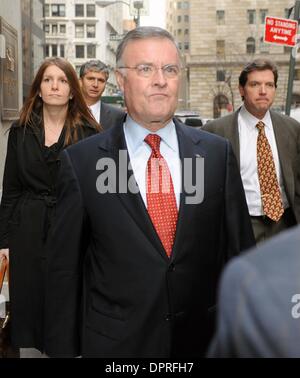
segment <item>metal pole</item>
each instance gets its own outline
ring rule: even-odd
[[[289,116],[290,114],[292,98],[293,86],[294,77],[295,63],[295,57],[294,48],[291,49],[290,60],[289,72],[288,85],[286,103],[286,107],[285,114]],[[296,0],[295,4],[294,19],[299,22],[300,4],[300,0]]]
[[[137,23],[137,27],[141,26],[140,25],[140,8],[138,8]]]

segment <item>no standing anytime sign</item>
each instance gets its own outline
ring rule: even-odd
[[[264,42],[277,44],[289,46],[295,46],[297,42],[296,37],[298,29],[298,22],[293,20],[281,18],[267,16],[265,20],[265,29]]]

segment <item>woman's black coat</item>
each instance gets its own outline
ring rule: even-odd
[[[57,151],[52,151],[54,158],[46,158],[43,143],[43,128],[38,127],[34,129],[21,127],[16,124],[12,125],[9,135],[3,182],[3,191],[0,209],[0,249],[9,247],[10,255],[10,299],[12,326],[12,343],[18,347],[34,347],[43,351],[43,338],[45,261],[46,241],[54,214],[56,198],[56,179],[59,163],[58,154],[63,148],[64,130],[56,146]],[[88,125],[84,125],[78,139],[82,139],[96,133],[95,129]]]

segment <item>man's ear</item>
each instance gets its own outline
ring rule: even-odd
[[[79,84],[81,89],[82,87],[83,84],[82,83],[82,78],[79,78]]]
[[[120,90],[124,93],[124,82],[125,78],[123,74],[118,70],[116,70],[115,73],[116,79]]]

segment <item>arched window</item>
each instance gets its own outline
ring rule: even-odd
[[[255,52],[255,39],[253,37],[249,37],[247,40],[246,45],[247,54],[254,54]]]
[[[218,94],[214,99],[214,118],[218,118],[228,113],[228,108],[229,102],[227,97],[223,94]]]
[[[300,95],[298,94],[294,94],[296,93],[292,94],[292,107],[295,108],[299,107],[300,103]]]
[[[264,37],[261,37],[260,40],[260,52],[263,53],[269,53],[269,46],[268,44],[264,42]]]

